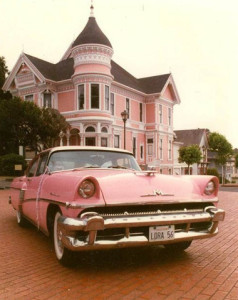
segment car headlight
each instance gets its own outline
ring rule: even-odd
[[[206,195],[210,195],[213,194],[216,188],[216,186],[214,182],[212,181],[210,181],[205,188],[204,192]]]
[[[95,186],[93,182],[89,180],[84,180],[80,185],[78,189],[78,192],[80,196],[86,199],[92,197],[94,195],[96,188],[95,190]]]

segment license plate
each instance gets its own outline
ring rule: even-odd
[[[157,241],[162,241],[173,240],[174,238],[174,225],[170,225],[166,226],[159,226],[149,227],[149,240],[150,242]]]

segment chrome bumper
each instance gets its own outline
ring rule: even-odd
[[[164,214],[140,216],[131,216],[109,217],[102,217],[95,213],[87,213],[82,216],[82,218],[76,218],[60,217],[58,221],[58,231],[62,242],[65,247],[73,251],[77,251],[94,250],[115,248],[165,244],[197,239],[201,239],[211,237],[218,233],[218,222],[224,220],[225,214],[224,210],[209,206],[205,208],[203,212],[196,213],[186,212],[174,214]],[[137,227],[146,227],[164,225],[186,224],[186,230],[175,230],[174,240],[150,242],[148,238],[144,235],[138,235],[134,236],[130,234],[130,228]],[[125,232],[125,236],[117,240],[103,239],[97,240],[97,231],[101,231],[107,229],[111,229],[114,228],[124,228]],[[191,230],[190,225],[199,222],[212,222],[211,226],[208,230],[198,231]],[[80,231],[87,232],[87,238],[83,241],[77,238],[77,232]]]

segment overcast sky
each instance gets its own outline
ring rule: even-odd
[[[204,128],[224,134],[233,147],[238,147],[238,75],[238,0],[94,0],[94,12],[98,24],[113,46],[114,51],[113,60],[137,78],[152,76],[171,72],[181,99],[181,104],[174,107],[174,130]],[[12,69],[22,51],[33,56],[55,63],[59,61],[71,43],[83,29],[89,18],[91,0],[0,0],[1,21],[0,30],[0,56],[5,56],[8,69]]]

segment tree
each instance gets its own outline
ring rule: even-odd
[[[11,96],[10,92],[4,92],[2,89],[2,88],[7,76],[9,73],[8,69],[6,65],[5,59],[2,55],[0,58],[0,100],[3,99],[9,99],[13,97]]]
[[[3,99],[0,103],[0,155],[12,152],[13,153],[18,153],[19,146],[30,146],[33,151],[41,151],[41,144],[44,148],[53,146],[53,141],[57,139],[61,131],[65,131],[68,126],[68,124],[62,115],[61,116],[57,110],[43,108],[43,110],[33,103],[28,101],[23,101],[20,97],[15,97],[9,100]]]
[[[235,157],[235,167],[238,168],[238,154],[236,154]]]
[[[44,149],[50,148],[54,146],[55,145],[55,141],[58,140],[61,131],[65,132],[69,127],[69,125],[66,121],[64,117],[60,114],[58,110],[50,108],[43,108],[42,111],[42,126],[40,132],[41,143],[42,143]]]
[[[216,132],[213,132],[209,134],[208,141],[210,150],[216,152],[217,154],[217,164],[222,166],[222,183],[224,183],[224,167],[226,164],[226,163],[232,154],[233,156],[233,151],[232,146],[227,140],[225,136]]]
[[[179,151],[179,156],[178,160],[180,163],[184,162],[188,165],[189,175],[190,173],[190,166],[195,163],[199,163],[201,161],[202,155],[201,151],[198,145],[192,145],[185,147],[185,146],[180,148]]]

